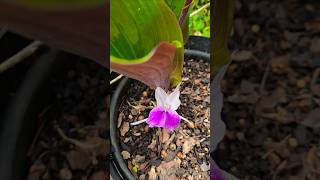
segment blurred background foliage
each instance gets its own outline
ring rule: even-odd
[[[194,6],[192,12],[190,13],[189,30],[189,34],[192,35],[209,37],[210,35],[210,0],[194,0]]]

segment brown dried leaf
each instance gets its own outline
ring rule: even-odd
[[[170,137],[170,132],[166,129],[162,129],[162,137],[161,135],[162,139],[161,137],[161,143],[164,143],[168,141]]]
[[[127,151],[122,151],[121,153],[124,160],[125,158],[125,160],[130,158],[131,156],[129,152]]]
[[[152,139],[152,141],[148,146],[149,149],[154,150],[156,146],[156,140]]]
[[[72,178],[72,171],[71,173],[70,169],[66,168],[64,168],[60,170],[59,173],[59,178],[62,180],[71,180]]]
[[[183,144],[182,149],[184,154],[187,154],[188,153],[192,150],[196,143],[196,140],[192,137],[191,137],[187,139],[186,140]]]
[[[289,61],[288,56],[284,55],[285,56],[279,56],[272,59],[271,60],[271,68],[273,73],[281,75],[284,74],[288,73],[289,69]]]
[[[119,128],[121,126],[124,115],[124,113],[122,112],[119,114],[117,127]]]
[[[243,50],[238,52],[237,52],[232,55],[231,59],[235,60],[233,61],[237,61],[239,62],[248,60],[252,58],[253,56],[252,52],[247,50]]]
[[[319,128],[320,126],[320,108],[316,108],[318,109],[311,110],[306,116],[303,121],[299,122],[303,125],[309,127],[315,128]]]
[[[89,180],[107,180],[108,178],[108,173],[105,171],[99,171],[94,173],[92,173],[94,174],[90,176]]]
[[[120,135],[123,136],[128,132],[130,127],[129,122],[124,122],[121,127],[120,130]]]
[[[67,153],[66,156],[68,161],[70,165],[73,170],[78,169],[82,170],[86,170],[89,165],[91,164],[92,160],[90,154],[80,149],[76,149],[78,150],[73,150]]]
[[[149,176],[148,180],[157,180],[157,174],[155,170],[155,168],[156,167],[152,166],[148,174]]]

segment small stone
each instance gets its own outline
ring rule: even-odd
[[[288,139],[288,143],[292,148],[296,148],[298,146],[298,142],[297,139],[291,137],[291,138]]]
[[[122,151],[121,153],[123,158],[126,160],[130,158],[131,155],[130,154],[128,151]]]
[[[251,31],[255,33],[258,33],[260,30],[260,26],[257,24],[255,24],[251,26]]]
[[[145,160],[145,156],[137,155],[136,154],[135,159],[138,163],[143,163]]]
[[[143,120],[144,118],[143,114],[142,116],[141,114],[138,118],[139,120]]]
[[[302,89],[306,87],[306,81],[302,79],[301,80],[297,80],[296,85],[298,88]]]
[[[172,143],[170,145],[170,149],[173,151],[177,150],[176,149],[176,145]]]
[[[239,119],[239,123],[241,127],[245,127],[246,126],[246,122],[245,119],[241,118],[243,119]]]
[[[198,85],[202,82],[201,81],[200,79],[196,79],[195,81],[194,79],[194,84],[197,85]]]
[[[184,157],[184,155],[180,152],[178,152],[177,155],[178,158],[183,159]]]
[[[207,172],[210,168],[210,166],[208,166],[204,161],[204,163],[200,165],[200,167],[203,172]]]
[[[131,113],[128,117],[130,120],[133,119],[133,115],[132,117]]]
[[[143,94],[144,97],[147,97],[148,96],[148,92],[146,91],[144,91]]]
[[[168,153],[164,150],[162,150],[161,153],[161,157],[163,158],[167,157]]]
[[[59,178],[62,180],[71,180],[72,178],[72,173],[68,168],[64,168],[60,170],[59,173]]]
[[[139,176],[139,180],[145,180],[146,179],[146,175],[144,174]]]

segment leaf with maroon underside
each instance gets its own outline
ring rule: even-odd
[[[164,0],[137,0],[133,1],[118,0],[110,2],[110,55],[111,69],[117,72],[124,74],[129,77],[139,80],[152,87],[159,86],[166,89],[170,84],[174,86],[181,81],[181,77],[183,61],[183,39],[181,30],[176,16]]]

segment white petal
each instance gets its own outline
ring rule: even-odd
[[[175,89],[166,99],[166,104],[169,105],[169,108],[175,111],[176,110],[177,110],[181,103],[179,98],[180,94],[180,83]]]
[[[157,106],[159,106],[164,107],[165,105],[166,100],[168,95],[166,93],[162,88],[158,87],[157,87],[155,91],[155,95]]]

